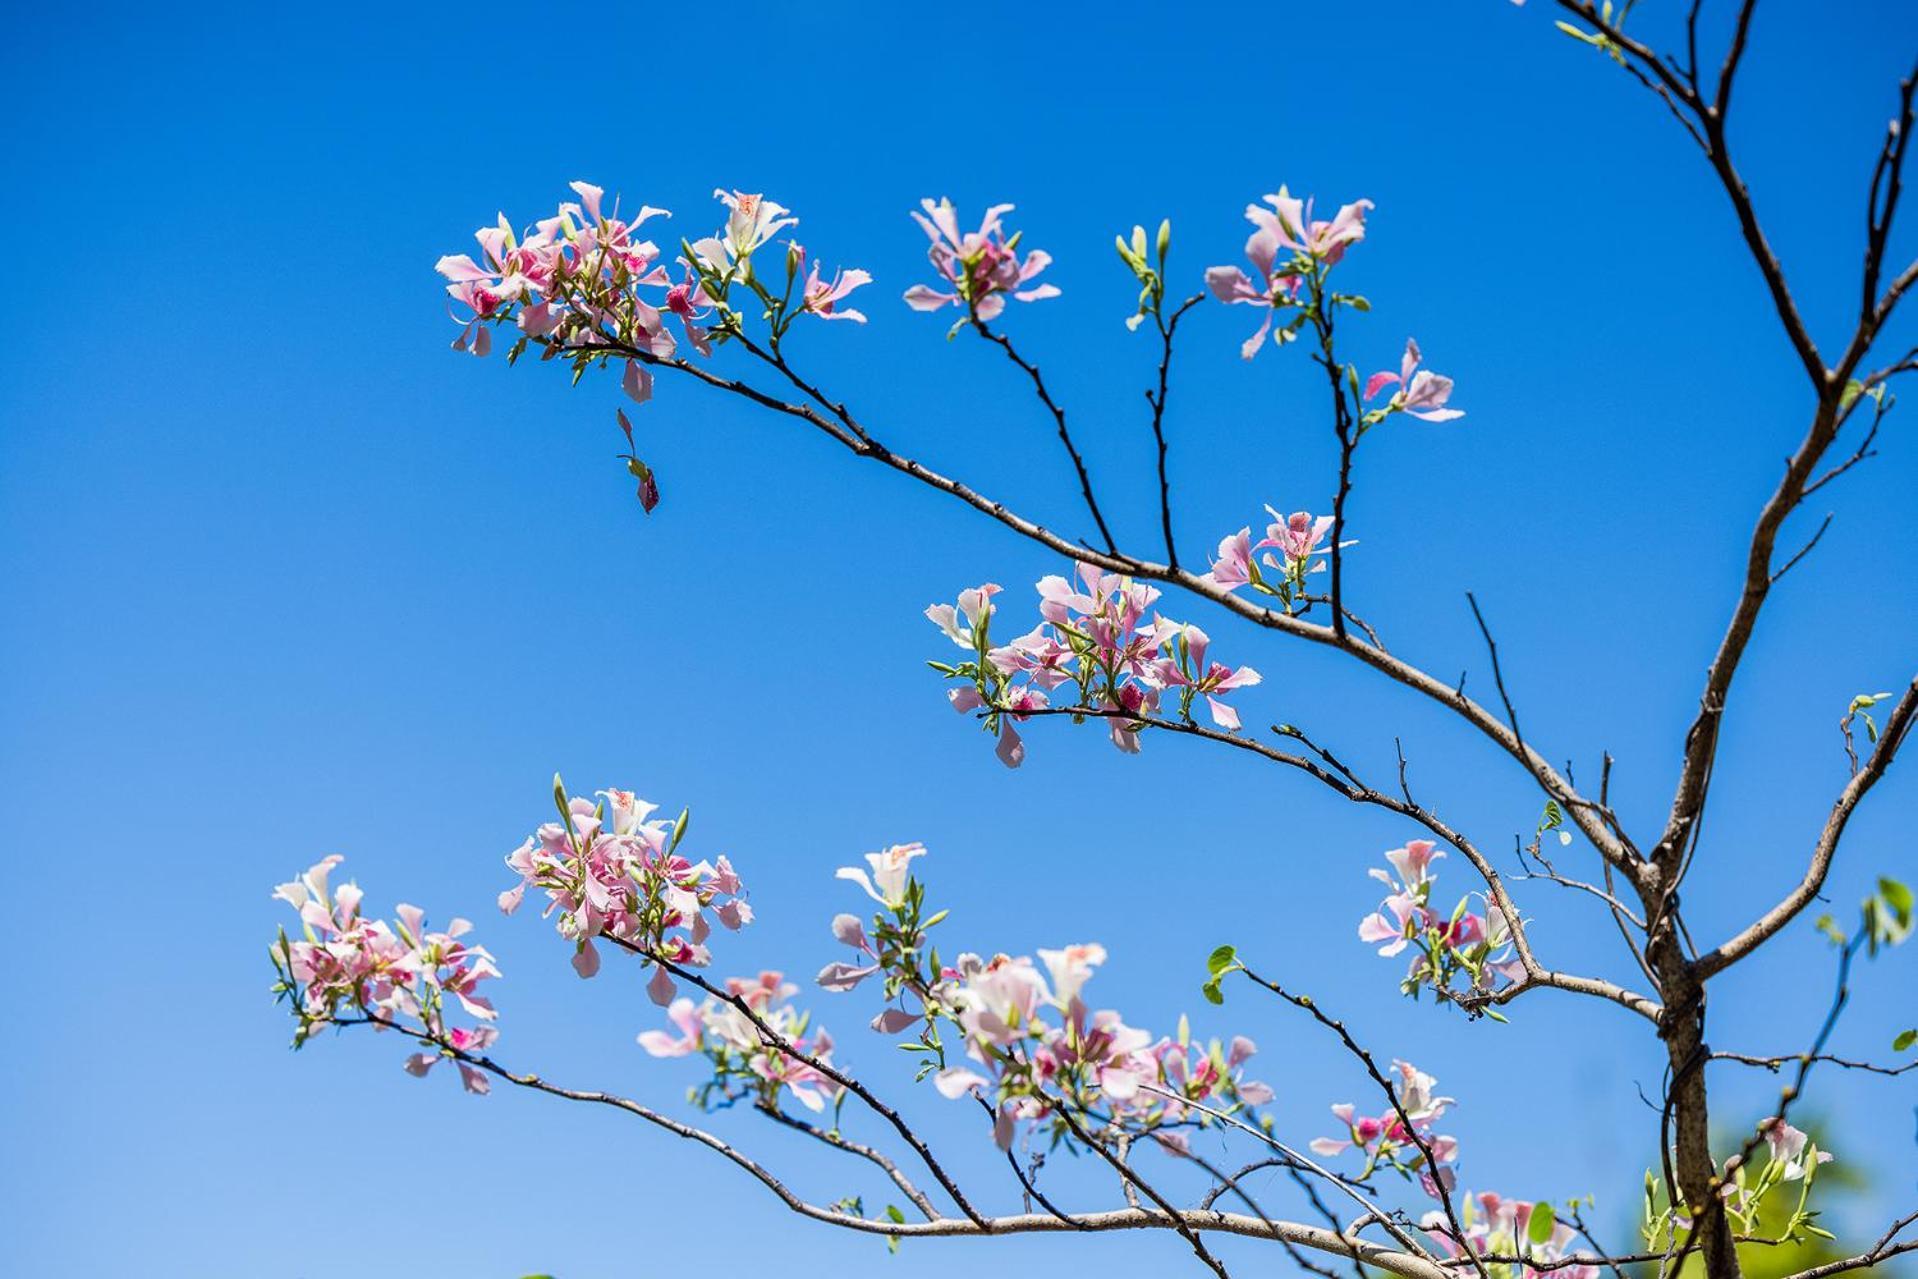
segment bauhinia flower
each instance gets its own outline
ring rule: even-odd
[[[729,217],[720,235],[702,239],[693,245],[694,251],[709,270],[722,273],[733,267],[743,274],[751,274],[751,256],[781,230],[798,224],[796,218],[786,216],[790,211],[762,195],[716,189],[713,195],[728,207]]]
[[[914,842],[890,847],[881,851],[864,855],[871,872],[855,867],[839,868],[835,877],[857,883],[876,901],[886,907],[897,907],[903,903],[912,860],[926,854],[923,844]]]
[[[1180,693],[1182,713],[1189,715],[1194,696],[1204,696],[1213,721],[1221,728],[1235,732],[1242,726],[1237,711],[1222,700],[1223,695],[1233,690],[1258,684],[1262,678],[1256,670],[1244,666],[1233,668],[1209,660],[1210,637],[1196,625],[1186,624],[1163,641],[1166,656],[1158,662],[1157,675],[1161,686]]]
[[[1313,201],[1298,201],[1283,184],[1277,193],[1263,197],[1273,208],[1269,213],[1252,204],[1247,210],[1248,219],[1273,233],[1279,244],[1330,266],[1340,261],[1348,247],[1365,238],[1365,214],[1376,206],[1367,198],[1341,206],[1333,219],[1326,221],[1313,219]]]
[[[856,289],[870,282],[872,277],[865,270],[856,268],[838,271],[828,280],[822,278],[820,265],[814,260],[803,283],[801,307],[802,312],[830,320],[849,320],[864,324],[867,318],[862,312],[851,308],[843,308],[837,305]],[[806,258],[805,249],[795,244],[793,249],[799,260],[798,265],[803,265]]]
[[[1248,205],[1247,216],[1258,227],[1246,241],[1245,252],[1257,274],[1256,280],[1235,264],[1209,267],[1205,272],[1206,285],[1220,302],[1258,306],[1264,313],[1260,328],[1241,345],[1242,358],[1251,359],[1256,355],[1273,327],[1276,312],[1296,307],[1303,277],[1280,270],[1277,260],[1282,241],[1275,229],[1268,225],[1271,214]],[[1294,338],[1303,315],[1302,311],[1291,322],[1280,326],[1273,343],[1280,345]]]
[[[1051,255],[1036,249],[1021,259],[1017,252],[1020,234],[1006,238],[1001,219],[1015,207],[1010,204],[990,206],[976,232],[960,232],[953,204],[944,198],[936,202],[929,198],[921,201],[924,212],[911,214],[930,238],[929,260],[947,288],[943,291],[921,283],[906,290],[905,299],[914,310],[935,311],[951,305],[967,310],[969,319],[992,320],[1002,313],[1007,296],[1024,303],[1059,295],[1059,290],[1052,284],[1030,284],[1051,262]]]
[[[1809,1139],[1806,1133],[1779,1119],[1769,1120],[1763,1130],[1770,1160],[1779,1167],[1779,1178],[1784,1181],[1802,1180],[1806,1176],[1807,1168],[1813,1164],[1821,1165],[1832,1161],[1834,1157],[1830,1152],[1811,1146],[1816,1158],[1808,1159],[1807,1152]]]
[[[1446,408],[1454,384],[1451,378],[1420,368],[1421,352],[1415,340],[1408,338],[1399,373],[1383,371],[1371,375],[1366,384],[1363,398],[1369,401],[1388,385],[1399,388],[1383,407],[1367,412],[1368,425],[1396,412],[1405,412],[1427,421],[1438,422],[1453,420],[1464,416],[1463,411]]]

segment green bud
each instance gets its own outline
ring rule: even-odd
[[[1163,219],[1158,230],[1157,239],[1157,253],[1162,265],[1169,251],[1171,230],[1169,219]]]

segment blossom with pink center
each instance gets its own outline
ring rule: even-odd
[[[790,211],[762,195],[716,189],[713,195],[727,206],[730,214],[720,236],[700,239],[692,247],[706,269],[719,274],[735,268],[742,274],[751,274],[751,256],[781,230],[797,224],[797,219],[786,216]]]
[[[1341,206],[1332,220],[1314,220],[1312,200],[1300,201],[1282,185],[1279,192],[1263,197],[1272,210],[1264,210],[1255,205],[1248,206],[1246,216],[1257,225],[1273,234],[1278,245],[1318,260],[1328,267],[1340,261],[1349,246],[1362,240],[1365,235],[1365,214],[1375,206],[1369,199],[1363,199]]]
[[[926,854],[924,844],[914,842],[890,847],[881,851],[864,855],[871,872],[855,867],[843,867],[836,872],[836,877],[858,883],[873,900],[889,908],[896,908],[904,902],[909,881],[911,861]]]
[[[1090,978],[1094,968],[1105,962],[1107,955],[1104,947],[1096,943],[1074,944],[1057,950],[1041,949],[1037,952],[1051,979],[1053,997],[1060,1003],[1068,1006],[1076,1000],[1086,980]]]
[[[1366,383],[1363,397],[1369,401],[1388,385],[1399,388],[1382,409],[1372,411],[1380,417],[1402,411],[1427,421],[1438,422],[1453,420],[1464,416],[1462,411],[1446,407],[1454,385],[1451,378],[1420,368],[1421,352],[1415,340],[1408,338],[1399,373],[1384,371],[1373,374]]]
[[[1278,553],[1277,558],[1270,554],[1265,557],[1266,563],[1295,580],[1302,578],[1308,572],[1322,571],[1324,563],[1308,566],[1314,556],[1322,554],[1322,547],[1335,522],[1332,516],[1315,516],[1305,510],[1283,515],[1269,506],[1267,510],[1273,519],[1257,549],[1274,548]]]
[[[1021,259],[1017,252],[1019,236],[1005,237],[1002,218],[1015,207],[1009,204],[990,206],[976,232],[960,232],[954,207],[948,199],[921,201],[923,212],[911,214],[930,238],[929,259],[947,288],[943,291],[923,284],[908,289],[903,297],[914,310],[933,311],[957,305],[979,320],[992,320],[1002,313],[1007,296],[1026,303],[1059,295],[1059,290],[1051,284],[1030,284],[1051,262],[1050,254],[1036,249]]]

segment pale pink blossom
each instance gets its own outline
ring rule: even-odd
[[[904,903],[909,878],[911,861],[926,854],[924,844],[915,842],[889,847],[881,851],[864,855],[871,873],[857,867],[839,868],[835,877],[858,883],[873,900],[890,909],[895,909]]]
[[[960,232],[954,208],[948,199],[921,201],[923,212],[911,214],[930,238],[929,260],[947,288],[942,290],[921,284],[906,290],[905,299],[914,310],[931,311],[957,305],[979,320],[992,320],[1002,313],[1007,296],[1026,302],[1057,296],[1060,291],[1051,284],[1031,285],[1052,259],[1049,254],[1036,249],[1021,259],[1016,252],[1018,236],[1006,239],[1001,220],[1014,206],[1006,204],[989,207],[977,232]]]
[[[1383,372],[1374,373],[1366,383],[1364,398],[1369,401],[1388,385],[1399,387],[1382,411],[1386,413],[1402,411],[1428,421],[1439,422],[1453,420],[1464,416],[1462,411],[1445,407],[1454,386],[1451,378],[1420,368],[1421,353],[1415,341],[1408,338],[1399,373]]]

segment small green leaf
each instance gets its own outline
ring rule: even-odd
[[[1892,1043],[1892,1047],[1894,1051],[1902,1052],[1912,1047],[1914,1043],[1918,1043],[1918,1028],[1905,1030],[1896,1036]]]
[[[1221,945],[1212,952],[1208,959],[1208,971],[1215,979],[1237,964],[1235,947],[1228,945]]]
[[[1556,1226],[1555,1211],[1550,1203],[1541,1201],[1533,1206],[1528,1229],[1528,1237],[1533,1244],[1543,1244],[1550,1241]]]
[[[1891,908],[1900,925],[1908,927],[1910,923],[1913,909],[1913,893],[1909,886],[1900,881],[1880,876],[1878,883],[1880,895]]]
[[[1222,1005],[1224,1001],[1218,978],[1214,978],[1202,985],[1202,994],[1207,1001],[1215,1005]]]

